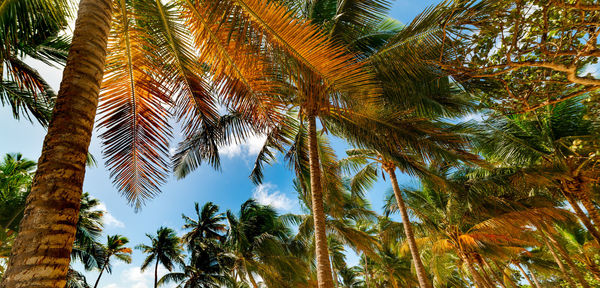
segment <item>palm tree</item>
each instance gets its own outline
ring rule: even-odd
[[[242,204],[238,218],[231,211],[227,211],[227,219],[229,223],[226,245],[234,256],[235,262],[234,267],[237,271],[240,278],[247,277],[254,288],[259,288],[258,284],[253,274],[258,274],[269,287],[283,287],[304,276],[303,266],[299,259],[293,255],[288,245],[291,235],[291,231],[280,219],[272,207],[260,205],[253,200],[248,200]]]
[[[41,125],[47,126],[51,115],[55,94],[40,74],[24,61],[24,56],[41,61],[49,65],[64,65],[69,45],[69,38],[58,34],[66,28],[70,18],[72,2],[67,0],[45,0],[43,1],[16,1],[4,2],[0,10],[0,24],[2,28],[0,33],[0,102],[4,105],[10,105],[14,116],[17,119],[24,116],[30,120],[32,115]]]
[[[191,251],[191,256],[188,263],[183,266],[183,272],[173,272],[165,274],[158,282],[158,286],[173,282],[178,283],[177,287],[188,288],[202,287],[203,288],[218,288],[227,283],[232,282],[230,278],[226,276],[228,271],[232,270],[233,264],[233,260],[230,254],[226,251],[221,243],[213,239],[205,239]]]
[[[597,179],[600,174],[595,164],[598,160],[597,155],[592,152],[597,150],[600,144],[596,128],[598,124],[595,117],[587,117],[589,112],[581,98],[575,98],[523,115],[499,116],[493,115],[481,125],[480,132],[474,139],[475,145],[491,162],[495,162],[499,168],[514,170],[513,183],[528,184],[528,187],[539,187],[558,191],[571,206],[580,220],[600,246],[600,233],[597,226],[600,222],[600,213],[593,201],[593,179]],[[584,205],[587,214],[583,211],[578,202]]]
[[[152,261],[156,260],[154,272],[154,288],[157,288],[158,278],[158,265],[162,264],[168,271],[172,271],[174,264],[179,264],[183,265],[182,254],[182,250],[179,246],[180,240],[176,235],[175,231],[172,229],[164,227],[160,227],[157,231],[156,236],[145,234],[151,241],[151,246],[142,244],[135,247],[141,250],[148,255],[144,261],[141,267],[142,272],[143,271],[148,268]]]
[[[349,157],[342,161],[342,166],[347,167],[347,170],[352,170],[352,167],[360,169],[357,173],[356,182],[360,181],[367,181],[371,183],[377,178],[381,170],[385,171],[389,176],[392,186],[398,209],[401,215],[404,231],[413,261],[415,267],[416,275],[421,287],[431,287],[431,283],[427,278],[427,273],[423,264],[421,258],[415,238],[406,206],[395,173],[397,166],[395,162],[385,159],[384,156],[373,150],[367,149],[353,149],[346,151]],[[424,165],[416,160],[407,157],[401,170],[415,172],[421,174],[425,174]],[[360,184],[356,183],[355,186]]]
[[[110,263],[110,258],[114,256],[119,260],[126,263],[131,263],[131,257],[132,249],[124,246],[130,241],[127,238],[120,235],[108,235],[106,244],[104,245],[102,254],[103,258],[103,264],[100,270],[100,272],[94,286],[96,288],[104,271],[111,272]]]
[[[106,52],[105,48],[111,21],[112,2],[105,0],[84,0],[79,3],[78,17],[60,89],[56,98],[52,121],[50,123],[25,211],[26,217],[21,221],[19,234],[14,243],[8,267],[1,285],[5,287],[27,287],[42,285],[59,288],[64,287],[68,265],[68,260],[73,244],[79,204],[81,196],[87,153],[97,106],[97,98],[102,77]],[[54,5],[45,1],[8,1],[12,3],[36,2]],[[29,259],[41,259],[32,265]],[[53,8],[58,10],[65,5],[58,5]],[[28,37],[36,37],[33,33]]]
[[[193,247],[204,240],[224,240],[224,234],[226,231],[226,226],[223,222],[226,218],[222,213],[218,213],[219,207],[211,202],[206,202],[200,211],[199,204],[195,202],[196,219],[193,219],[187,216],[181,215],[185,222],[183,229],[192,229],[188,232],[182,237],[182,242],[188,245],[189,250],[193,250]]]
[[[85,163],[95,116],[101,81],[103,90],[100,124],[108,163],[117,185],[133,205],[140,208],[144,201],[159,192],[158,186],[166,180],[170,130],[168,126],[169,105],[176,101],[178,118],[184,122],[186,137],[192,137],[197,128],[212,125],[217,117],[217,106],[208,83],[212,83],[228,105],[240,111],[260,127],[277,121],[276,108],[281,107],[273,96],[277,82],[265,81],[271,74],[270,64],[264,55],[281,55],[297,64],[281,66],[292,68],[281,71],[291,78],[302,79],[306,72],[325,85],[318,90],[333,89],[342,93],[367,87],[371,79],[360,64],[355,63],[353,56],[346,53],[346,49],[324,36],[310,23],[291,18],[286,9],[276,2],[262,2],[254,0],[223,0],[205,1],[183,0],[167,4],[157,1],[116,1],[112,22],[113,2],[104,0],[85,0],[80,3],[72,43],[55,107],[42,152],[38,169],[21,229],[26,232],[17,238],[3,285],[14,287],[36,285],[29,277],[24,285],[25,275],[39,275],[39,279],[56,279],[57,286],[63,286],[67,263],[59,257],[41,257],[45,255],[68,255],[71,249],[85,169]],[[64,247],[61,253],[50,253],[45,249],[33,249],[29,243],[48,243],[43,247]],[[65,229],[49,233],[43,227],[56,227],[57,222]],[[27,261],[33,256],[44,260],[30,266]],[[114,28],[109,40],[110,25]],[[216,139],[220,144],[229,140]],[[48,199],[60,199],[57,204]],[[104,69],[107,77],[102,82]]]

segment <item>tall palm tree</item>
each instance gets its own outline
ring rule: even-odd
[[[175,264],[183,265],[182,254],[182,250],[179,245],[180,240],[173,229],[164,227],[160,227],[157,231],[156,236],[145,234],[151,241],[151,246],[143,244],[136,246],[136,249],[142,250],[144,254],[149,254],[142,264],[141,269],[143,271],[149,267],[153,261],[155,261],[154,274],[154,288],[157,288],[158,278],[158,265],[161,264],[169,271],[173,269]]]
[[[127,263],[131,263],[131,257],[132,249],[124,246],[130,241],[127,238],[120,235],[108,235],[106,244],[104,244],[102,256],[103,256],[103,264],[101,268],[97,279],[94,285],[94,288],[98,286],[101,277],[104,271],[111,272],[110,260],[113,255],[117,259],[123,262]]]
[[[68,267],[68,258],[71,251],[76,231],[77,215],[79,208],[88,149],[97,106],[97,99],[103,72],[107,40],[111,22],[112,2],[105,0],[84,0],[79,3],[78,15],[60,90],[56,98],[52,120],[49,126],[26,209],[20,225],[20,233],[17,237],[13,246],[8,268],[0,285],[6,287],[27,287],[39,285],[58,288],[64,286]],[[49,3],[42,1],[7,1],[13,3],[37,2]],[[32,258],[41,259],[31,266]],[[55,9],[64,7],[60,4]],[[33,32],[29,37],[36,37]]]
[[[351,171],[353,167],[360,169],[357,173],[356,182],[358,186],[359,181],[367,181],[372,183],[378,176],[381,169],[389,175],[398,209],[401,215],[404,231],[415,269],[417,278],[421,287],[432,287],[421,258],[415,238],[406,206],[395,174],[398,164],[385,158],[376,151],[368,149],[354,149],[346,151],[349,157],[342,161],[342,165]],[[424,165],[417,160],[406,157],[401,170],[408,171],[424,175],[425,173]]]
[[[176,102],[178,118],[184,122],[186,137],[193,137],[197,127],[211,126],[218,115],[215,96],[208,92],[218,91],[228,105],[236,108],[260,127],[278,121],[274,109],[283,106],[276,101],[277,82],[266,81],[272,74],[266,56],[281,55],[293,61],[296,65],[280,65],[285,76],[300,79],[307,73],[325,85],[318,90],[333,89],[341,93],[365,89],[371,81],[365,70],[344,47],[330,40],[310,23],[293,18],[279,3],[250,0],[223,0],[205,1],[183,0],[167,4],[148,0],[111,2],[104,0],[87,0],[80,2],[77,21],[65,70],[34,183],[21,229],[28,231],[17,238],[9,267],[3,284],[13,287],[36,284],[24,275],[38,274],[40,279],[56,279],[57,286],[63,286],[67,263],[61,264],[61,256],[43,257],[48,251],[31,247],[30,243],[48,243],[43,247],[64,247],[64,252],[51,255],[68,255],[71,249],[85,169],[85,163],[95,116],[101,81],[103,88],[100,124],[108,164],[117,185],[133,205],[140,208],[144,201],[159,192],[159,185],[166,180],[170,130],[168,126],[169,104]],[[43,227],[55,227],[58,222],[64,229],[50,233]],[[34,256],[44,260],[32,265],[26,261]],[[219,143],[230,141],[213,135]],[[114,28],[109,40],[110,25]],[[219,88],[213,90],[208,82]],[[106,78],[101,80],[105,69]]]

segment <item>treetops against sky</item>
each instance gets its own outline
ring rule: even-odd
[[[264,185],[254,186],[248,177],[255,157],[265,138],[256,136],[241,144],[226,147],[222,152],[222,172],[217,171],[206,165],[199,168],[186,178],[179,180],[172,177],[162,189],[163,193],[147,203],[137,214],[118,193],[111,182],[108,172],[100,159],[97,168],[88,168],[83,189],[102,201],[103,208],[109,212],[105,217],[105,234],[121,234],[129,238],[130,242],[136,245],[145,241],[145,234],[154,231],[161,226],[180,228],[183,223],[181,214],[193,215],[194,202],[202,203],[211,201],[220,206],[223,211],[230,209],[237,212],[241,203],[252,197],[264,204],[270,204],[282,213],[300,211],[296,193],[292,187],[292,173],[281,161],[265,169]],[[10,107],[0,107],[0,129],[4,135],[0,140],[0,150],[4,153],[19,152],[29,159],[36,160],[40,156],[42,142],[46,132],[38,123],[32,124],[23,119],[19,121],[13,119]],[[152,286],[153,271],[140,272],[139,266],[145,257],[137,249],[133,254],[132,265],[115,263],[115,268],[121,265],[128,265],[114,270],[113,274],[103,275],[103,280],[99,287],[124,287],[143,288]],[[425,8],[438,2],[430,0],[398,0],[393,3],[390,15],[404,23],[410,21]],[[57,92],[61,77],[61,70],[32,61],[31,63]],[[385,194],[390,187],[389,183],[380,181],[367,196],[375,211],[381,212]],[[101,158],[101,146],[95,129],[90,148],[90,152],[98,158]],[[332,143],[339,157],[344,157],[346,145],[342,140],[332,139]],[[399,174],[400,185],[409,185],[417,182]],[[98,272],[85,272],[88,280],[96,278]],[[349,265],[359,260],[351,255]],[[160,276],[166,272],[162,266],[159,270]],[[176,141],[182,138],[175,134]]]

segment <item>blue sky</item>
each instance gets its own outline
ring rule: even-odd
[[[133,210],[113,186],[101,159],[101,149],[96,130],[89,150],[99,161],[99,167],[87,169],[84,187],[84,191],[101,200],[108,213],[105,219],[105,234],[120,234],[129,238],[132,246],[148,241],[145,233],[153,233],[161,226],[167,226],[181,232],[182,221],[181,214],[193,215],[193,202],[202,203],[212,201],[221,207],[222,211],[229,209],[237,211],[242,203],[252,197],[257,198],[260,202],[273,205],[282,213],[299,211],[299,205],[291,183],[292,173],[280,162],[266,169],[264,186],[255,187],[248,178],[256,152],[262,144],[260,138],[252,139],[247,143],[227,147],[222,155],[222,171],[218,172],[207,166],[201,167],[183,180],[170,179],[162,189],[163,193],[151,201],[137,214]],[[3,133],[0,139],[0,154],[19,152],[29,159],[37,160],[40,155],[45,130],[38,125],[30,123],[26,120],[14,120],[9,107],[0,107],[0,129]],[[139,251],[134,251],[132,264],[115,264],[112,274],[104,274],[99,287],[104,288],[128,287],[137,288],[152,288],[152,271],[141,273],[138,268],[144,257]],[[430,0],[397,0],[393,5],[391,16],[406,24],[425,8],[438,2]],[[380,213],[384,196],[390,187],[386,182],[380,181],[368,195],[374,209]],[[36,62],[32,63],[57,91],[61,77],[61,71]],[[346,146],[340,139],[332,141],[339,157],[343,157]],[[97,277],[95,272],[87,272],[88,282],[93,283]],[[408,185],[415,182],[406,177],[400,177],[401,184]],[[349,259],[352,263],[355,257],[350,255]],[[160,274],[166,272],[161,269]]]

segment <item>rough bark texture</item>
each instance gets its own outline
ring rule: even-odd
[[[314,223],[316,254],[317,272],[318,288],[333,288],[333,283],[331,265],[329,260],[327,239],[326,234],[326,227],[321,180],[321,171],[318,150],[316,124],[316,120],[314,116],[308,116],[309,150],[310,174],[313,216]]]
[[[391,167],[386,167],[385,170],[389,174],[393,189],[394,193],[401,215],[405,233],[415,268],[416,273],[420,288],[432,288],[432,285],[428,278],[418,250],[418,247],[415,240],[414,235],[410,221],[407,211],[397,180],[394,169]]]
[[[20,227],[20,231],[13,246],[8,270],[0,287],[6,288],[35,287],[64,287],[69,266],[70,256],[75,235],[83,184],[87,154],[93,128],[106,55],[107,39],[111,24],[112,2],[108,0],[81,0],[77,19],[68,58],[53,114],[44,143],[37,170]]]

